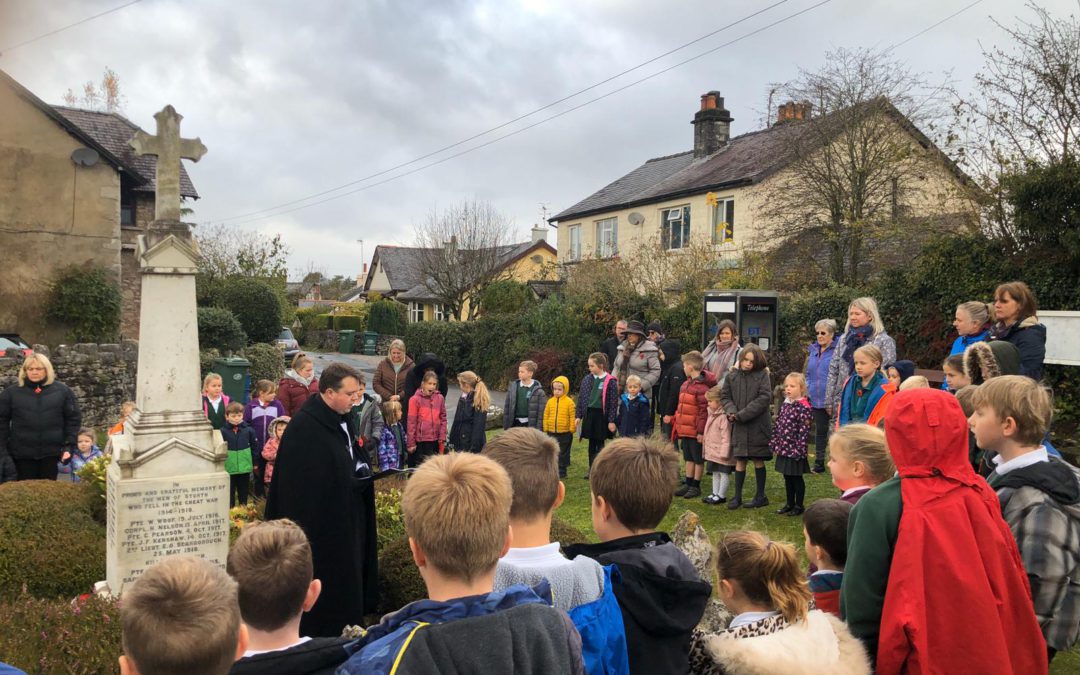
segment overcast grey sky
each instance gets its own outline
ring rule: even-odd
[[[210,152],[189,171],[202,198],[193,205],[196,223],[215,222],[289,202],[374,174],[506,122],[768,6],[778,0],[545,0],[425,1],[147,0],[1,55],[0,67],[47,102],[61,104],[63,92],[112,68],[120,77],[127,117],[152,132],[152,114],[170,102],[184,115],[183,134],[201,137]],[[973,0],[831,0],[822,6],[674,70],[500,142],[393,181],[322,204],[233,226],[282,235],[288,246],[290,272],[313,265],[329,274],[357,275],[361,266],[360,238],[368,261],[378,243],[409,244],[415,224],[435,207],[471,197],[486,199],[514,219],[517,239],[526,239],[544,204],[555,214],[650,158],[692,148],[692,119],[702,93],[717,88],[734,116],[733,135],[758,128],[768,85],[821,65],[826,51],[838,47],[888,47],[948,16]],[[1020,0],[987,0],[896,50],[897,57],[937,77],[948,71],[963,90],[983,63],[979,47],[1001,43],[1003,36],[990,17],[1008,24],[1030,15]],[[822,0],[789,0],[763,14],[635,72],[469,144],[353,187],[368,185],[528,125],[811,6]],[[122,4],[125,0],[0,0],[0,49]],[[1077,12],[1078,0],[1041,0],[1053,13]]]

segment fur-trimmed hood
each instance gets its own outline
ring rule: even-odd
[[[1016,347],[1009,342],[1000,341],[980,342],[970,345],[964,353],[963,361],[965,374],[969,379],[972,385],[979,385],[989,379],[1003,375],[1012,375],[1020,373],[1020,354]]]
[[[868,675],[871,671],[870,662],[860,641],[852,635],[845,624],[836,617],[818,610],[808,612],[806,620],[791,624],[776,616],[715,634],[700,636],[705,652],[725,675],[759,675],[765,673],[782,673],[786,675]],[[692,667],[692,672],[700,672]]]

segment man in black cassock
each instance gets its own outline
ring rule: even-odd
[[[323,371],[319,380],[320,393],[309,398],[287,426],[278,451],[265,511],[265,519],[289,518],[298,523],[308,536],[312,551],[315,578],[322,581],[322,592],[313,609],[302,616],[300,629],[303,635],[313,637],[338,637],[346,624],[361,624],[364,614],[375,612],[377,600],[377,547],[373,480],[369,449],[356,447],[344,417],[359,398],[359,373],[342,363],[332,363]]]

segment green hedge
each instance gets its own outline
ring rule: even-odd
[[[250,342],[271,342],[280,334],[282,326],[282,314],[277,295],[273,287],[260,279],[241,277],[233,277],[228,280],[227,284],[223,287],[220,300],[222,305],[233,313],[243,328]]]
[[[258,343],[247,346],[241,354],[251,363],[249,373],[253,384],[262,379],[278,382],[284,374],[284,357],[283,352],[276,343]]]
[[[247,343],[247,336],[237,318],[227,309],[216,307],[199,307],[197,311],[197,319],[200,350],[235,351],[240,349]]]
[[[94,512],[99,510],[100,497],[90,485],[48,481],[23,481],[0,484],[0,600],[18,599],[24,589],[32,596],[42,598],[70,598],[90,591],[93,583],[105,578],[105,529],[94,517]]]
[[[55,599],[41,599],[25,594],[0,603],[0,615],[3,619],[3,628],[0,632],[0,659],[28,673],[63,673],[92,675],[117,672],[117,660],[122,651],[121,642],[121,626],[118,600],[92,596],[78,600],[74,605],[69,598]],[[68,556],[66,551],[57,558]]]
[[[334,316],[328,313],[318,314],[316,323],[320,326],[319,330],[332,330],[334,326],[333,325]]]
[[[95,343],[116,341],[120,326],[122,299],[119,283],[102,268],[84,266],[64,268],[54,281],[44,309],[49,320],[68,328],[67,338],[75,342],[86,342]]]
[[[346,315],[334,315],[332,318],[332,328],[335,330],[352,330],[361,332],[365,330],[365,318],[360,316]]]
[[[371,303],[368,318],[368,330],[385,335],[402,335],[405,330],[407,319],[406,313],[407,309],[404,304],[385,298],[380,298]]]

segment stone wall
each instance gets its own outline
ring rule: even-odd
[[[121,338],[137,340],[139,336],[139,329],[141,286],[142,277],[137,252],[137,243],[139,235],[143,234],[154,217],[154,194],[146,192],[135,192],[132,197],[135,209],[135,224],[121,226],[122,245],[121,256],[121,278],[120,282],[122,297]]]
[[[392,341],[396,339],[403,339],[403,336],[395,335],[389,335],[379,334],[376,343],[376,354],[382,356],[388,355],[389,351],[389,346]],[[360,347],[362,350],[362,343]]]
[[[54,365],[58,381],[63,382],[75,392],[82,412],[83,426],[92,426],[98,431],[106,430],[118,421],[120,404],[126,400],[134,400],[138,354],[138,342],[126,340],[121,344],[91,344],[61,345],[52,352],[44,345],[34,345],[35,350],[48,356]],[[19,351],[13,349],[0,356],[0,391],[9,386],[17,385],[17,376],[23,360]]]

